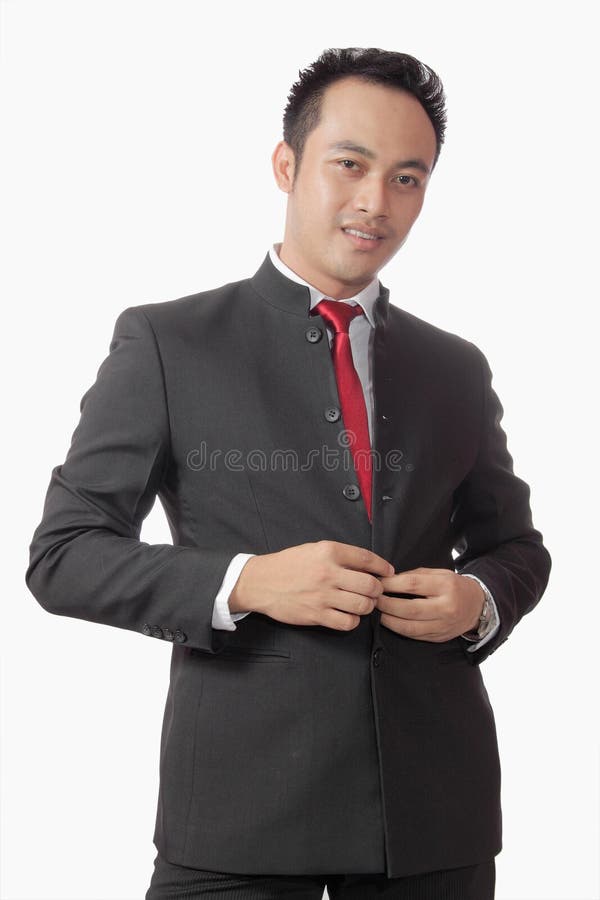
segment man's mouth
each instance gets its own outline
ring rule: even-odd
[[[366,232],[357,229],[351,228],[344,228],[342,229],[345,233],[350,234],[363,239],[374,241],[380,240],[381,238],[379,235]]]

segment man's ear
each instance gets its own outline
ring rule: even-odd
[[[293,187],[295,168],[295,160],[294,153],[290,145],[286,141],[282,140],[276,146],[272,155],[272,163],[275,179],[279,188],[286,193],[290,193]]]

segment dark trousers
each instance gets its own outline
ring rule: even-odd
[[[383,874],[347,875],[305,875],[301,876],[235,875],[183,867],[167,862],[158,853],[154,862],[154,871],[145,900],[248,900],[272,900],[289,897],[299,900],[322,900],[326,887],[330,900],[374,900],[379,897],[391,900],[494,900],[495,880],[495,862],[493,858],[481,864],[391,879]]]

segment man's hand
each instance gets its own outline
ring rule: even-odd
[[[435,642],[447,641],[477,627],[485,596],[482,588],[474,579],[465,577],[447,569],[421,567],[386,577],[382,577],[381,581],[384,591],[377,599],[376,606],[382,612],[381,623],[394,632],[413,639]],[[389,596],[389,592],[419,596],[413,598]]]
[[[323,540],[291,547],[275,553],[254,556],[247,560],[229,597],[230,612],[256,611],[282,622],[295,625],[319,625],[342,631],[352,630],[359,624],[361,616],[370,614],[383,590],[379,576],[393,575],[393,566],[381,557],[367,549],[339,542]]]

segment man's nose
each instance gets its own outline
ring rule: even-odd
[[[372,178],[361,179],[361,183],[355,195],[354,200],[355,209],[359,211],[364,212],[371,216],[383,216],[387,217],[389,214],[389,198],[387,190],[387,185],[383,179]]]

